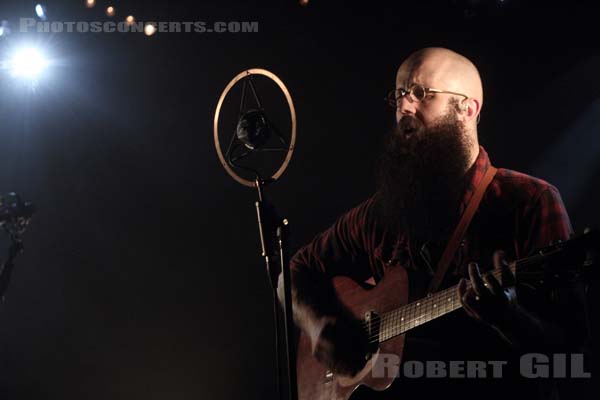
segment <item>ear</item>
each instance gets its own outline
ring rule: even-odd
[[[466,98],[461,103],[460,109],[466,120],[478,120],[481,107],[480,102],[474,98]]]

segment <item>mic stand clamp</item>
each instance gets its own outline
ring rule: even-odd
[[[288,400],[297,400],[297,382],[295,349],[291,286],[291,281],[288,256],[288,246],[287,239],[289,235],[289,220],[279,218],[274,206],[265,199],[262,187],[270,182],[256,178],[255,183],[258,193],[258,201],[255,202],[262,254],[273,292],[273,302],[275,323],[277,371],[278,377],[278,391],[280,400],[282,395],[281,371],[279,362],[280,358],[279,352],[281,345],[281,340],[278,330],[279,323],[278,310],[278,282],[279,274],[282,273],[283,279],[283,288],[284,340],[286,354],[287,366]],[[280,258],[278,263],[274,262],[276,257]]]

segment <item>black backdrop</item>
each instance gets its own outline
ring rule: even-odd
[[[0,397],[10,399],[261,399],[275,396],[271,296],[261,260],[253,204],[255,193],[231,180],[218,163],[212,140],[212,118],[219,94],[233,76],[248,67],[262,67],[273,71],[286,82],[295,100],[298,114],[298,148],[287,172],[268,192],[293,227],[293,250],[373,191],[373,167],[383,135],[393,119],[381,99],[394,84],[395,68],[410,52],[424,46],[446,46],[468,56],[480,67],[486,95],[479,137],[496,165],[531,173],[555,183],[561,190],[576,229],[600,225],[598,180],[600,141],[597,137],[600,57],[591,6],[580,2],[468,1],[377,2],[311,1],[305,8],[290,0],[243,2],[226,0],[198,2],[115,1],[119,18],[131,12],[139,21],[259,21],[259,33],[160,33],[148,38],[141,34],[16,34],[0,39],[2,58],[13,43],[26,38],[43,43],[56,61],[35,90],[28,90],[4,74],[0,74],[0,192],[17,191],[40,208],[25,238],[26,252],[20,257],[5,303],[0,306]],[[104,20],[105,1],[88,11],[81,1],[47,1],[50,20]],[[12,21],[33,16],[33,2],[2,1],[0,18]]]

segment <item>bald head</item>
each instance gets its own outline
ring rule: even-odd
[[[480,111],[483,101],[483,92],[481,80],[478,70],[472,62],[465,57],[449,49],[433,47],[419,50],[411,54],[402,64],[398,70],[396,80],[396,87],[407,87],[414,83],[421,84],[428,87],[465,94],[478,102]]]
[[[456,119],[455,123],[460,129],[461,139],[469,149],[468,167],[474,162],[479,152],[477,125],[479,115],[483,102],[483,91],[479,72],[473,63],[465,57],[453,51],[443,48],[426,48],[415,52],[408,57],[399,68],[396,77],[396,119],[399,125],[402,121],[413,123],[418,120],[425,128],[431,128],[448,122],[449,117]],[[407,90],[415,85],[420,85],[427,88],[438,90],[430,92],[428,97],[420,101],[413,101],[410,96],[404,96],[398,97],[399,89]]]

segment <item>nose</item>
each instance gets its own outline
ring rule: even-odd
[[[398,123],[402,117],[406,115],[410,115],[414,116],[416,112],[416,106],[414,102],[409,99],[409,96],[404,96],[397,100],[396,115],[396,119]]]

